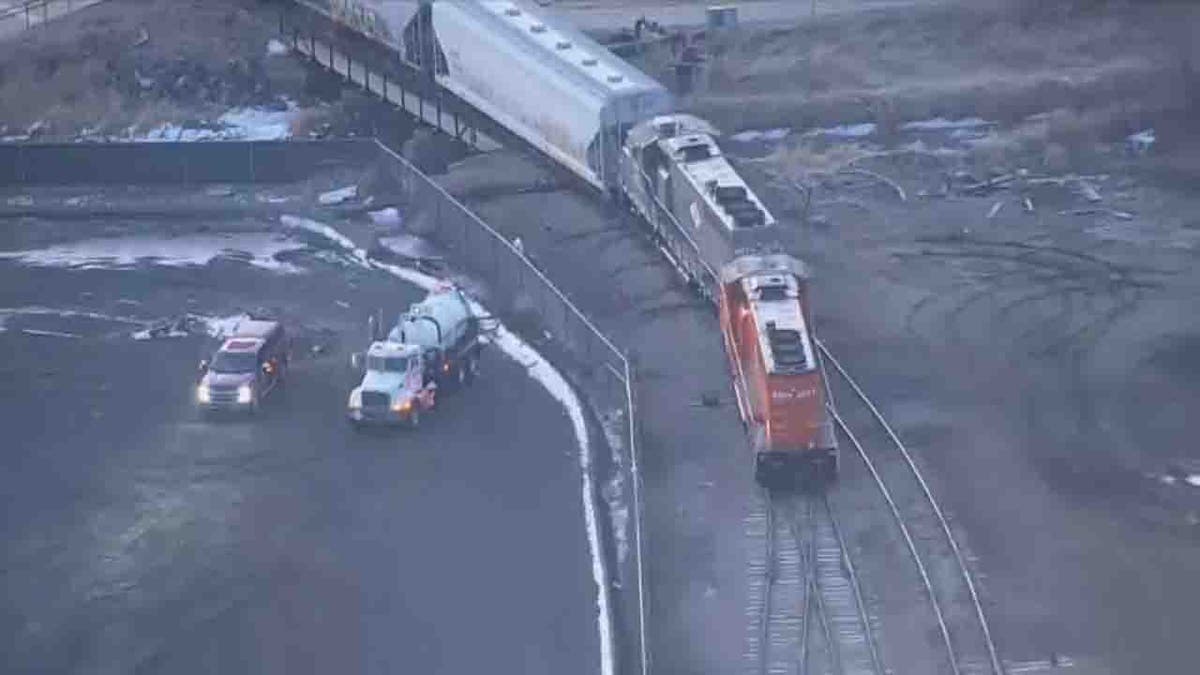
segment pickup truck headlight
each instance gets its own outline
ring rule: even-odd
[[[251,385],[247,384],[242,384],[237,391],[237,402],[243,404],[247,404],[252,402],[253,392]]]
[[[209,387],[205,384],[200,384],[196,390],[196,395],[198,403],[206,404],[210,402],[210,392]]]
[[[361,409],[362,405],[362,395],[361,390],[356,388],[357,389],[352,390],[349,396],[348,403],[348,407],[353,410]]]

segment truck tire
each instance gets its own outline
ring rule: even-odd
[[[456,384],[458,388],[464,387],[468,381],[468,376],[470,364],[470,357],[467,357],[455,367]]]

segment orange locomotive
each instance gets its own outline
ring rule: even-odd
[[[785,254],[741,255],[721,268],[719,299],[720,320],[732,371],[739,410],[744,424],[751,433],[757,483],[769,487],[789,487],[801,482],[830,480],[836,476],[838,455],[823,382],[824,375],[818,356],[807,297],[807,273],[802,262]]]

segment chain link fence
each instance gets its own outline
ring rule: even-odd
[[[8,1],[0,0],[0,37],[29,29],[65,15],[73,11],[99,3],[105,0],[32,0]]]
[[[611,551],[627,546],[628,554],[608,576],[610,601],[621,635],[632,636],[631,643],[617,645],[619,672],[644,674],[650,670],[646,627],[647,611],[643,569],[642,492],[637,422],[632,370],[625,354],[606,337],[522,251],[519,245],[506,239],[401,156],[380,144],[382,171],[401,195],[402,202],[417,207],[408,216],[409,228],[429,238],[449,252],[454,262],[485,283],[488,307],[567,369],[568,376],[588,395],[608,443],[615,450],[616,462],[593,453],[592,470],[597,492],[592,498],[601,500],[599,481],[607,475],[617,476],[626,488],[629,512],[623,542],[609,542]]]

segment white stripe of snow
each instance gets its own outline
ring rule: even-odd
[[[594,581],[597,587],[598,622],[601,644],[601,675],[614,674],[614,660],[611,630],[611,618],[606,585],[607,574],[600,546],[597,518],[591,496],[594,492],[590,470],[590,443],[582,405],[569,384],[556,369],[535,350],[501,324],[493,342],[507,356],[525,367],[528,374],[564,407],[572,424],[579,452],[579,460],[582,476],[582,496]],[[298,227],[329,238],[366,265],[382,270],[429,291],[440,287],[445,283],[440,279],[411,269],[369,260],[364,250],[355,246],[351,240],[330,226],[307,219],[285,215],[280,220],[285,226]],[[486,309],[476,301],[471,300],[472,311],[479,315],[487,315]]]
[[[32,329],[22,329],[22,333],[34,336],[43,336],[78,339],[82,337],[77,334],[56,331]]]

